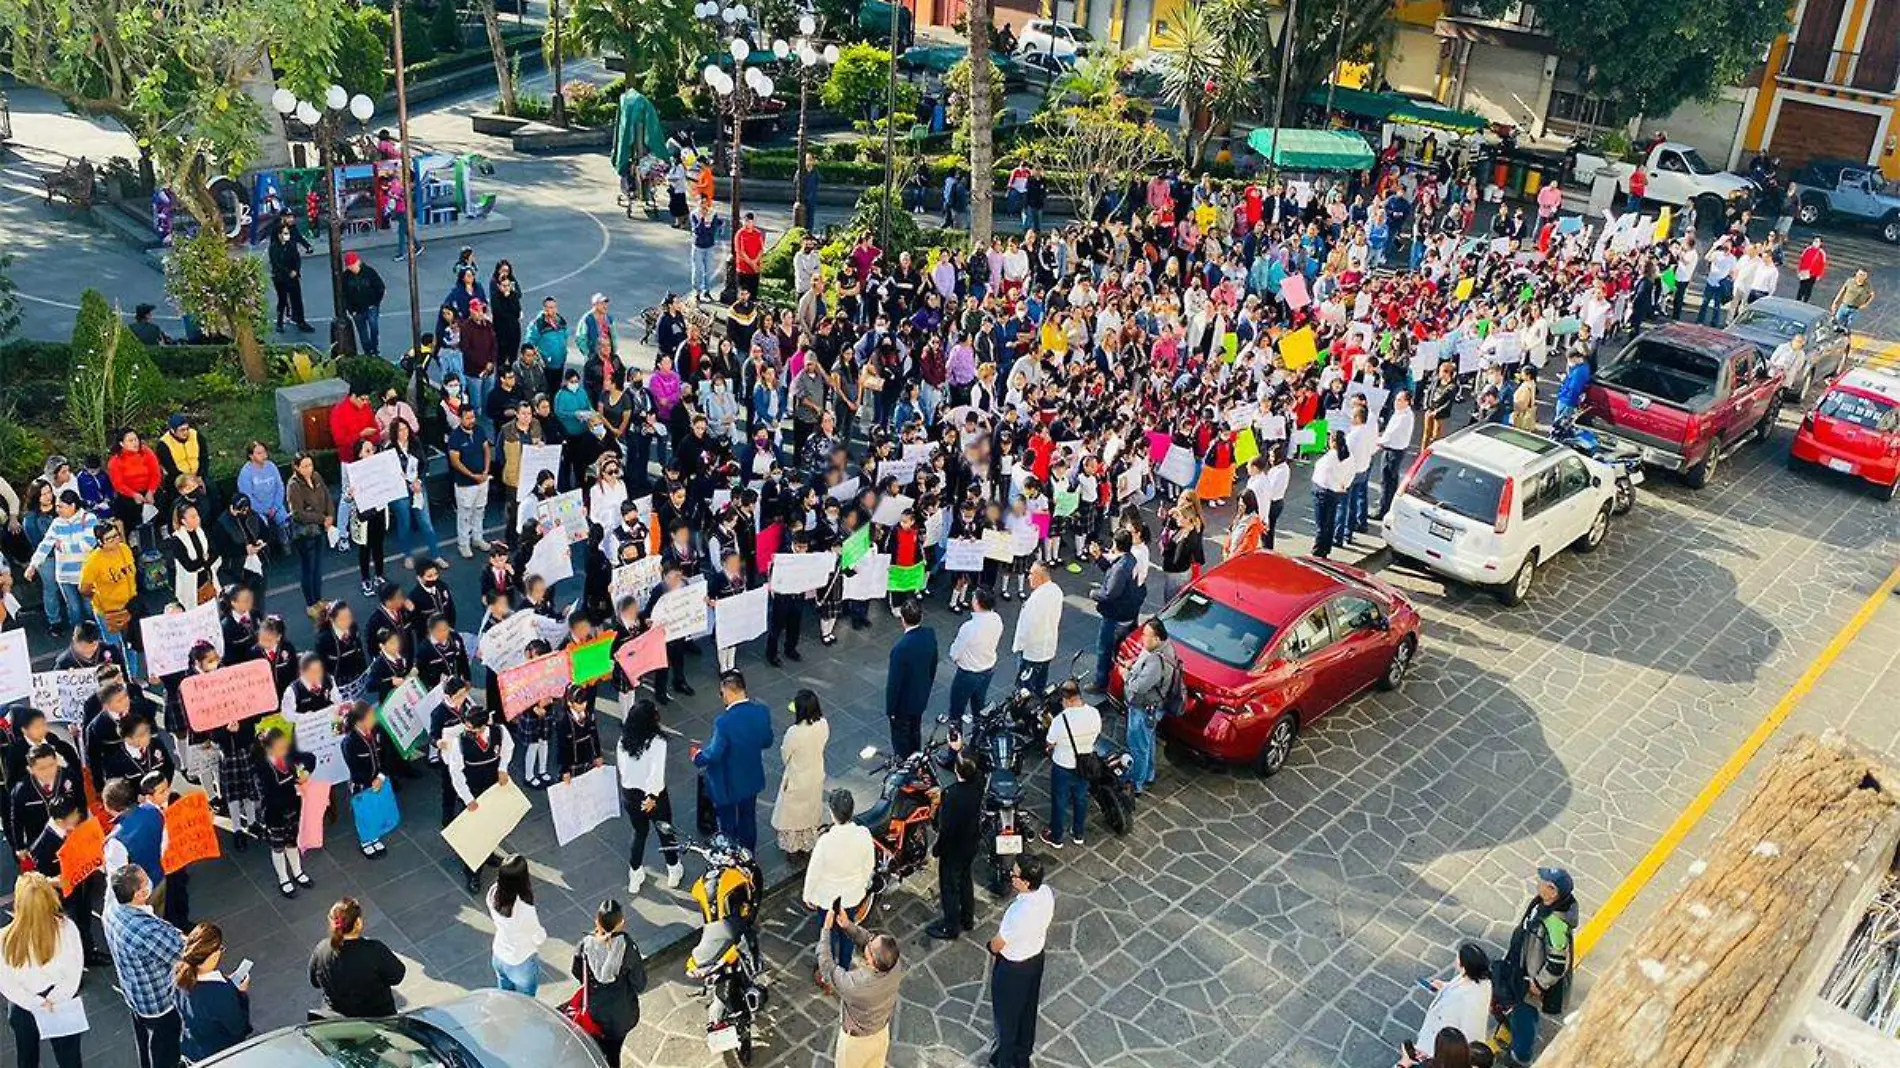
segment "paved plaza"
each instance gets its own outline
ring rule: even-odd
[[[1088,846],[1054,855],[1056,901],[1038,1064],[1081,1067],[1258,1066],[1386,1068],[1425,1009],[1414,978],[1445,971],[1461,938],[1499,946],[1539,864],[1559,862],[1574,872],[1585,920],[1900,560],[1900,512],[1847,482],[1785,466],[1794,412],[1768,445],[1746,448],[1704,492],[1654,476],[1598,554],[1557,558],[1526,605],[1507,610],[1486,596],[1364,556],[1364,563],[1417,598],[1425,618],[1419,666],[1402,692],[1365,696],[1311,727],[1279,777],[1170,763],[1125,840],[1091,827]],[[363,860],[347,827],[308,866],[317,888],[283,901],[260,849],[193,870],[194,914],[221,923],[234,953],[257,960],[252,1001],[259,1030],[294,1022],[315,1002],[303,969],[330,900],[347,892],[365,901],[367,926],[410,965],[400,995],[412,1006],[491,984],[488,920],[437,837],[436,785],[401,783],[404,823],[382,861]],[[612,293],[622,323],[684,281],[683,234],[621,216],[601,157],[516,158],[467,132],[467,104],[418,117],[415,136],[436,148],[492,151],[515,231],[474,241],[481,262],[512,258],[532,295],[550,291],[577,310],[594,289]],[[990,1032],[985,955],[976,936],[948,946],[924,939],[936,882],[928,873],[889,897],[876,923],[900,937],[911,966],[896,1024],[893,1065],[964,1065],[983,1058]],[[96,285],[125,305],[162,296],[159,272],[119,241],[19,193],[19,160],[0,167],[0,241],[29,300],[26,333],[62,336],[81,285]],[[897,625],[880,612],[828,650],[811,639],[790,672],[765,666],[755,642],[739,662],[782,731],[787,700],[801,686],[818,692],[831,719],[830,773],[868,802],[877,785],[854,760],[861,746],[884,743],[884,664]],[[601,897],[625,898],[627,828],[613,824],[559,848],[541,798],[510,846],[532,858],[546,928],[544,1002],[566,998],[568,956]],[[624,1065],[687,1068],[713,1063],[701,1035],[705,1008],[685,981],[678,942],[694,929],[689,899],[649,879],[630,920],[653,977]],[[1900,604],[1887,603],[1782,730],[1837,729],[1900,756],[1900,666]],[[760,1039],[762,1065],[828,1065],[836,1012],[810,982],[815,924],[781,891],[766,904],[765,943],[776,989]],[[1750,770],[1581,966],[1582,990],[1631,936],[1754,781]],[[1832,286],[1855,265],[1875,266],[1882,302],[1860,323],[1872,336],[1900,339],[1900,277],[1889,248],[1860,235],[1830,233]],[[107,970],[88,976],[89,1064],[132,1064],[130,1027]],[[698,694],[667,709],[668,725],[686,738],[706,738],[716,706],[710,654],[688,664]],[[1093,643],[1084,576],[1062,575],[1068,599],[1060,661]],[[278,569],[270,607],[291,617],[293,642],[309,646],[290,570]],[[1302,467],[1286,508],[1294,551],[1309,545],[1311,508]],[[432,247],[422,260],[426,310],[446,287],[454,249]],[[384,257],[389,329],[406,316],[402,273]],[[692,798],[684,745],[675,745],[669,777],[677,803]],[[458,560],[450,578],[465,613],[475,602],[475,572]],[[936,600],[927,617],[945,648],[958,621]],[[979,892],[978,937],[991,935],[1001,907]],[[333,556],[331,584],[354,584],[353,557]],[[327,315],[327,286],[310,285],[311,320]],[[768,882],[785,881],[784,860],[767,848]],[[1045,805],[1046,772],[1035,770],[1033,804]],[[0,1063],[14,1063],[10,1035],[0,1035]]]

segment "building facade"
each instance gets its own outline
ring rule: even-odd
[[[1795,166],[1818,157],[1877,165],[1888,179],[1900,179],[1900,155],[1895,142],[1900,133],[1895,110],[1900,107],[1900,0],[1798,0],[1791,18],[1792,32],[1779,37],[1771,46],[1758,83],[1758,99],[1745,136],[1747,149],[1779,156],[1785,165]]]

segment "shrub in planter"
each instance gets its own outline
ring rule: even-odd
[[[787,229],[764,254],[760,262],[761,278],[790,281],[794,278],[793,260],[808,232],[804,228],[795,226]]]
[[[335,375],[348,383],[353,391],[361,390],[380,400],[382,392],[391,387],[402,388],[405,381],[400,369],[379,357],[358,356],[341,358],[334,362]]]
[[[96,289],[83,292],[74,327],[72,380],[66,403],[66,417],[83,451],[105,454],[113,435],[122,427],[144,428],[156,420],[164,405],[165,379],[146,347],[132,339],[116,312]]]
[[[26,483],[42,475],[44,462],[48,454],[48,446],[44,437],[38,432],[17,422],[10,411],[0,415],[0,475],[16,486],[24,487]]]

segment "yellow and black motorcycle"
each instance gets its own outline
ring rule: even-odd
[[[752,852],[721,834],[702,844],[683,840],[682,847],[703,857],[707,868],[690,890],[702,913],[703,927],[700,939],[686,959],[687,976],[700,982],[709,1002],[706,1036],[709,1050],[722,1055],[727,1065],[750,1065],[753,1057],[753,1028],[770,995],[757,931],[758,913],[765,883]]]

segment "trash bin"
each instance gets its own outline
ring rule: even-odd
[[[1541,166],[1530,168],[1525,178],[1523,192],[1526,197],[1536,197],[1545,179]]]

